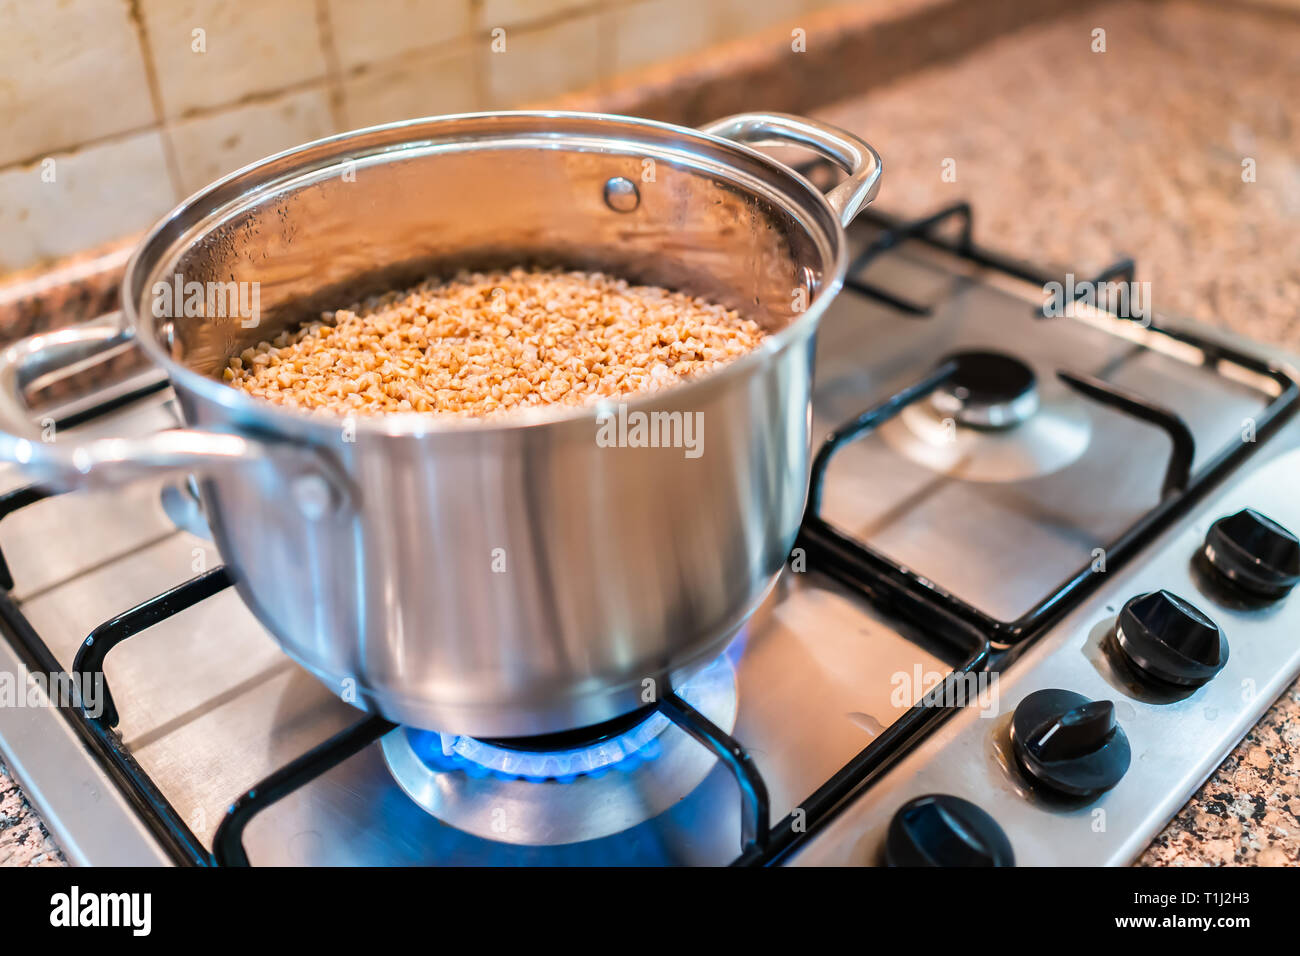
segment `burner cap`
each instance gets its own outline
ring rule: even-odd
[[[651,718],[657,709],[651,704],[639,709],[595,725],[547,734],[524,737],[500,738],[480,738],[481,742],[502,750],[536,753],[552,753],[590,747],[630,733]]]
[[[991,351],[967,351],[950,355],[946,361],[955,361],[957,368],[950,380],[935,391],[931,400],[936,410],[964,425],[980,428],[1000,429],[1013,427],[1025,421],[1037,411],[1039,403],[1035,374],[1030,366],[1013,356]]]

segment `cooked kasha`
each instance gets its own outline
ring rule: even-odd
[[[515,269],[508,272],[460,273],[451,281],[429,280],[413,288],[377,296],[250,348],[230,361],[223,379],[253,395],[293,407],[360,414],[413,411],[479,416],[544,405],[580,405],[601,398],[655,390],[716,368],[754,348],[765,336],[757,324],[721,306],[658,287],[633,285],[605,274]]]

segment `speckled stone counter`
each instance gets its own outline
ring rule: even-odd
[[[1300,15],[1235,4],[1124,2],[1097,6],[996,40],[958,61],[912,74],[895,83],[815,112],[823,118],[862,133],[885,158],[879,205],[892,212],[917,215],[959,198],[973,201],[976,241],[1027,260],[1066,266],[1082,279],[1125,253],[1138,260],[1138,280],[1149,281],[1156,311],[1189,316],[1300,351],[1300,117],[1295,110],[1300,87]],[[1097,30],[1104,31],[1105,52],[1092,52]]]
[[[791,63],[756,46],[737,52],[733,61],[769,81],[693,82],[697,95],[688,98],[677,83],[597,98],[573,97],[563,106],[622,110],[692,123],[740,108],[804,109],[798,90],[825,90],[857,69],[869,92],[813,112],[865,135],[883,154],[887,170],[879,204],[891,213],[921,213],[961,197],[974,202],[977,240],[1007,253],[1087,274],[1125,253],[1138,258],[1139,279],[1151,281],[1156,310],[1193,316],[1300,352],[1300,125],[1294,107],[1300,88],[1300,16],[1232,3],[1123,3],[1100,5],[996,39],[962,58],[884,84],[872,66],[902,61],[901,36],[933,51],[960,48],[959,37],[1016,11],[1012,4],[971,3],[969,30],[953,30],[958,3],[910,0],[932,16],[875,36],[883,58],[864,54],[842,69],[828,58]],[[1298,682],[1276,704],[1141,858],[1142,865],[1300,864],[1300,687]],[[0,865],[55,865],[64,859],[0,764]],[[21,296],[8,303],[0,288],[0,339],[23,333],[29,321],[50,325],[49,300],[31,307]],[[112,282],[78,283],[74,297],[110,296]],[[776,97],[737,105],[738,90]],[[1097,29],[1105,30],[1105,52],[1092,52]],[[799,82],[781,78],[792,69],[812,71]],[[725,72],[721,56],[709,59],[715,72]]]
[[[53,866],[66,865],[64,858],[35,812],[30,806],[4,764],[0,760],[0,866]]]
[[[974,202],[976,241],[1030,261],[1062,264],[1084,277],[1125,253],[1137,258],[1139,279],[1150,281],[1155,310],[1194,317],[1300,352],[1300,121],[1294,107],[1300,84],[1300,17],[1231,5],[1119,3],[1099,7],[996,40],[972,55],[818,111],[820,117],[864,134],[884,156],[885,174],[878,204],[891,211],[917,215],[963,197]],[[1141,858],[1141,865],[1300,864],[1300,681],[1282,697]],[[1095,29],[1105,29],[1106,52],[1091,52]],[[1243,181],[1244,160],[1253,160],[1254,182]],[[941,176],[947,160],[956,182]]]
[[[1300,866],[1300,681],[1289,689],[1141,857],[1139,866],[1235,865]]]

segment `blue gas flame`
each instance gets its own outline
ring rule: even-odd
[[[585,746],[555,752],[537,752],[514,750],[469,737],[427,731],[409,730],[411,745],[423,762],[434,770],[461,770],[474,777],[495,776],[502,779],[551,780],[570,782],[581,776],[600,776],[611,771],[627,772],[660,755],[662,748],[657,738],[671,723],[661,714],[655,713],[636,726],[620,735]]]
[[[671,720],[656,711],[633,728],[619,735],[584,746],[555,752],[539,752],[515,750],[465,736],[407,728],[410,744],[418,757],[433,771],[462,771],[475,778],[493,776],[504,780],[520,779],[537,782],[549,780],[567,783],[584,776],[598,777],[612,771],[629,772],[661,755],[662,747],[659,736],[671,726]],[[705,670],[721,666],[728,667],[744,647],[745,635],[742,631],[724,654]],[[680,693],[689,702],[694,703],[689,682]]]

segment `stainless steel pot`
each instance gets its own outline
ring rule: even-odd
[[[698,130],[615,116],[568,113],[501,113],[439,117],[362,130],[305,145],[245,168],[191,197],[155,227],[127,265],[120,316],[18,342],[0,358],[0,458],[18,462],[40,481],[113,484],[168,468],[197,473],[216,542],[244,601],[290,655],[345,698],[402,723],[477,736],[529,735],[595,723],[637,708],[717,655],[763,598],[793,545],[807,493],[813,335],[847,268],[844,227],[875,194],[881,169],[877,153],[849,132],[781,114],[746,114]],[[490,266],[526,262],[597,268],[702,295],[742,311],[773,333],[760,348],[709,376],[651,396],[586,408],[538,409],[491,421],[442,420],[415,413],[344,420],[268,404],[224,385],[217,377],[230,356],[323,309],[454,266]],[[168,373],[189,428],[133,439],[42,441],[21,398],[23,389],[134,341]],[[831,159],[849,174],[830,194],[747,145],[800,145]],[[655,427],[687,418],[648,418],[654,413],[692,417],[698,447],[648,447],[632,447],[638,415]],[[162,301],[178,279],[220,291],[200,304]],[[261,308],[238,313],[227,294],[238,289]]]

